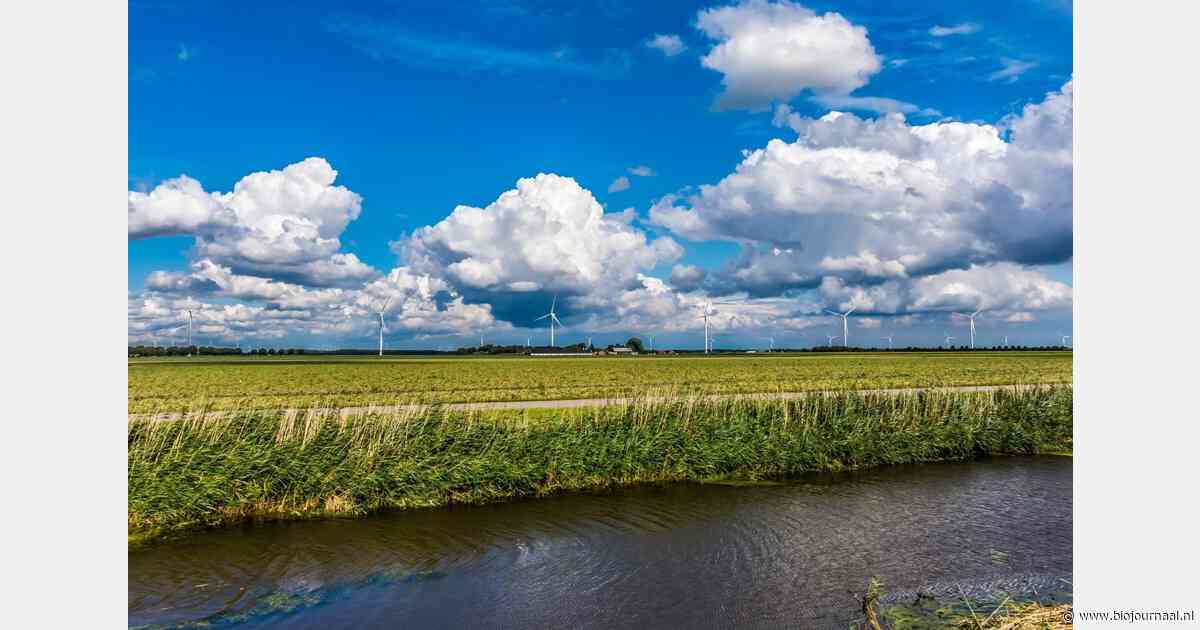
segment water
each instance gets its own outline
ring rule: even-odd
[[[1046,591],[1070,576],[1072,561],[1071,459],[1066,457],[1017,457],[968,462],[902,466],[835,475],[818,475],[779,485],[671,484],[502,504],[386,514],[364,519],[262,524],[205,533],[129,553],[129,624],[168,625],[205,621],[217,627],[344,628],[617,628],[848,627],[870,575],[881,576],[894,600],[921,592]]]

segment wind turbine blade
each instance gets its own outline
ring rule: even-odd
[[[552,301],[551,313],[553,313],[556,305],[557,296],[555,295]]]
[[[556,315],[552,315],[552,319],[561,327],[565,327],[562,323],[557,317]]]
[[[551,316],[551,314],[549,313],[547,314],[542,316],[535,319],[534,321],[539,321],[546,318]]]
[[[831,315],[838,316],[842,316],[842,314],[840,313],[834,312],[827,309],[823,311]]]
[[[844,315],[848,315],[856,310],[856,306],[855,306],[846,311]]]

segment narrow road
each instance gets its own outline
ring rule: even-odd
[[[854,390],[819,390],[815,391],[701,395],[695,398],[704,399],[789,400],[815,395],[824,395],[851,392],[862,394],[874,394],[895,395],[925,391],[938,392],[989,392],[1003,390],[1018,390],[1042,387],[1071,386],[1070,382],[1057,384],[1032,384],[884,389]],[[603,398],[452,403],[441,405],[446,409],[455,411],[482,410],[563,409],[628,404],[635,401],[648,402],[659,402],[667,398],[650,396],[638,398]],[[305,408],[294,409],[280,408],[279,413],[324,412],[342,416],[374,414],[387,414],[416,411],[433,405],[369,405],[333,409]],[[129,414],[129,420],[147,420],[164,421],[185,419],[196,419],[200,412],[165,412],[156,414]],[[211,411],[203,414],[203,419],[217,419],[236,412],[224,411]],[[271,408],[254,411],[273,411]]]

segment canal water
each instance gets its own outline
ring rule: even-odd
[[[367,518],[260,524],[203,533],[129,552],[129,625],[153,627],[202,624],[212,627],[281,628],[844,628],[858,616],[859,600],[871,575],[879,577],[896,603],[923,593],[945,596],[1049,592],[1069,582],[1072,565],[1072,478],[1070,457],[1038,456],[888,467],[852,473],[815,475],[776,485],[669,484],[483,506],[390,513]]]

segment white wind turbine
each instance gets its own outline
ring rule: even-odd
[[[944,338],[944,345],[949,348],[951,343],[955,338],[954,336],[950,336],[944,332],[945,337]]]
[[[715,303],[710,300],[699,306],[701,309],[701,315],[697,317],[704,320],[704,331],[705,335],[704,342],[704,351],[707,355],[712,347],[712,341],[709,330],[709,316],[717,314],[713,304],[728,304],[726,303]]]
[[[1003,344],[1004,348],[1009,346],[1009,339],[1007,335],[1006,334],[1003,338]]]
[[[828,310],[824,311],[835,316],[840,316],[843,320],[843,334],[841,337],[843,340],[843,346],[848,348],[848,315],[854,311],[857,307],[853,307],[844,313],[839,313]]]
[[[649,342],[649,347],[648,349],[652,351],[654,348],[654,336],[649,334],[647,335]]]
[[[587,338],[587,349],[590,350],[592,349],[592,337],[590,336],[588,337]]]
[[[384,316],[386,310],[390,304],[392,297],[388,297],[384,302],[381,308],[377,309],[378,322],[379,326],[378,333],[378,356],[383,357],[383,338],[385,329]]]
[[[554,335],[556,322],[560,326],[562,326],[561,321],[559,321],[555,313],[556,301],[556,295],[552,301],[552,305],[548,313],[534,320],[538,321],[549,318],[550,332],[550,347],[553,348],[555,347]]]
[[[767,338],[769,342],[769,352],[773,352],[775,345],[775,340],[773,336],[771,336]]]
[[[975,318],[983,309],[981,308],[970,314],[960,313],[955,312],[955,314],[969,319],[970,337],[970,348],[975,349],[975,335],[976,331],[975,324]]]
[[[185,310],[187,321],[186,325],[187,329],[187,345],[189,349],[189,357],[190,355],[190,349],[193,345],[192,340],[193,318],[193,311],[190,307]]]
[[[884,339],[888,341],[888,348],[889,350],[893,349],[893,335],[888,335],[881,338]]]
[[[828,341],[827,343],[828,347],[832,347],[832,345],[833,341],[841,337],[837,335],[827,335]]]
[[[1068,340],[1072,337],[1069,335],[1061,335],[1061,344],[1064,348],[1068,346]]]

